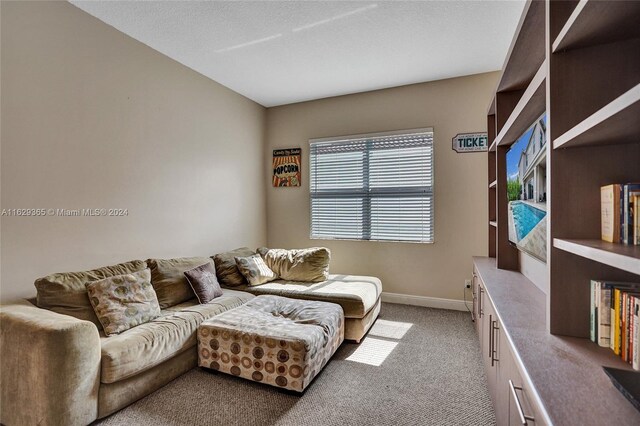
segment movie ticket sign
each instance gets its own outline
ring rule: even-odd
[[[301,148],[290,148],[288,149],[281,149],[273,150],[273,171],[272,182],[274,187],[296,187],[301,185]]]
[[[479,152],[487,151],[489,147],[487,133],[463,133],[461,134],[457,134],[452,140],[452,149],[458,153]]]

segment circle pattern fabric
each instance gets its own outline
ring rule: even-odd
[[[276,296],[265,295],[253,298],[244,305],[211,318],[200,325],[198,334],[199,360],[200,366],[269,385],[302,392],[330,359],[344,339],[344,314],[340,305],[326,302],[297,300]]]

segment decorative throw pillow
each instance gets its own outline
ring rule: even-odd
[[[249,283],[252,286],[259,285],[277,279],[277,275],[269,268],[260,255],[256,254],[248,257],[236,257],[235,260],[239,270]]]
[[[218,297],[222,296],[223,293],[217,280],[213,263],[210,261],[205,264],[184,272],[185,276],[197,298],[200,304],[205,304]]]
[[[160,315],[160,309],[156,295],[151,283],[151,274],[149,269],[123,275],[115,276],[96,281],[88,282],[86,286],[90,301],[98,318],[102,325],[107,336],[115,335],[138,325],[146,323]]]
[[[148,259],[147,263],[151,271],[151,282],[156,292],[161,309],[170,307],[194,298],[194,294],[183,272],[211,261],[206,257],[188,257],[186,258],[160,259]]]
[[[255,254],[255,252],[245,246],[231,251],[217,254],[212,257],[215,264],[217,278],[221,284],[230,287],[239,286],[248,283],[238,269],[235,259],[235,257],[247,257]]]
[[[92,322],[101,330],[102,326],[95,313],[87,294],[86,282],[99,280],[109,277],[141,271],[147,268],[146,262],[139,260],[134,260],[129,262],[103,267],[88,271],[57,273],[35,280],[35,286],[37,290],[37,299],[36,303],[38,307]]]
[[[292,281],[311,282],[320,282],[328,280],[330,259],[331,257],[329,249],[320,247],[303,249],[294,249],[290,250],[282,249],[270,249],[263,247],[256,250],[261,255],[268,267],[274,271],[281,279]]]

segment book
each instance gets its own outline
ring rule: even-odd
[[[620,242],[621,220],[620,210],[621,206],[620,200],[621,196],[621,185],[617,184],[612,184],[601,187],[601,239],[608,242]]]
[[[597,301],[598,315],[597,323],[598,322],[596,333],[598,345],[602,347],[610,347],[611,327],[611,317],[610,313],[611,295],[611,291],[612,285],[604,282],[599,282],[598,299]]]
[[[633,198],[635,195],[640,194],[640,184],[636,183],[630,183],[623,185],[623,207],[622,211],[623,227],[621,231],[621,236],[623,244],[633,244],[633,215],[634,217]]]
[[[634,196],[634,213],[635,211],[634,218],[634,245],[640,245],[640,194]]]
[[[623,361],[630,362],[631,350],[630,348],[631,332],[630,320],[632,319],[631,314],[631,305],[630,305],[632,297],[640,294],[631,292],[623,291],[621,294],[621,318],[620,322],[621,326],[621,357]]]
[[[629,293],[622,291],[620,294],[620,355],[623,361],[627,361],[628,352],[627,351],[627,326],[628,322],[627,317],[627,302]]]
[[[640,373],[631,371],[607,367],[602,367],[611,380],[613,384],[631,403],[636,409],[640,410]]]
[[[634,321],[633,310],[636,296],[630,294],[629,301],[628,338],[628,347],[627,345],[628,351],[627,362],[632,365],[633,359],[634,329]]]
[[[599,282],[591,280],[590,285],[590,340],[593,342],[597,342],[596,331],[597,327],[596,316],[596,300],[598,297],[597,292],[597,288],[599,288]]]
[[[622,349],[622,293],[627,292],[640,290],[640,283],[609,283],[612,284],[611,303],[611,330],[610,347],[616,355],[621,355]]]
[[[631,363],[631,367],[635,370],[640,370],[640,297],[635,297],[633,307],[633,358]]]
[[[636,331],[635,316],[635,307],[636,301],[640,298],[640,294],[637,293],[630,296],[629,305],[629,333],[628,360],[629,364],[633,365],[633,363],[636,347],[635,349],[636,340],[635,335]]]
[[[633,342],[632,341],[633,337],[632,334],[633,308],[634,298],[640,297],[640,293],[636,292],[631,292],[623,294],[623,303],[624,311],[622,320],[623,320],[622,334],[623,352],[623,360],[631,364],[633,353],[632,346]]]

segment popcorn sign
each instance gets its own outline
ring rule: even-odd
[[[278,149],[273,151],[273,169],[272,182],[274,187],[285,187],[300,186],[301,178],[301,148],[290,148],[288,149]]]

